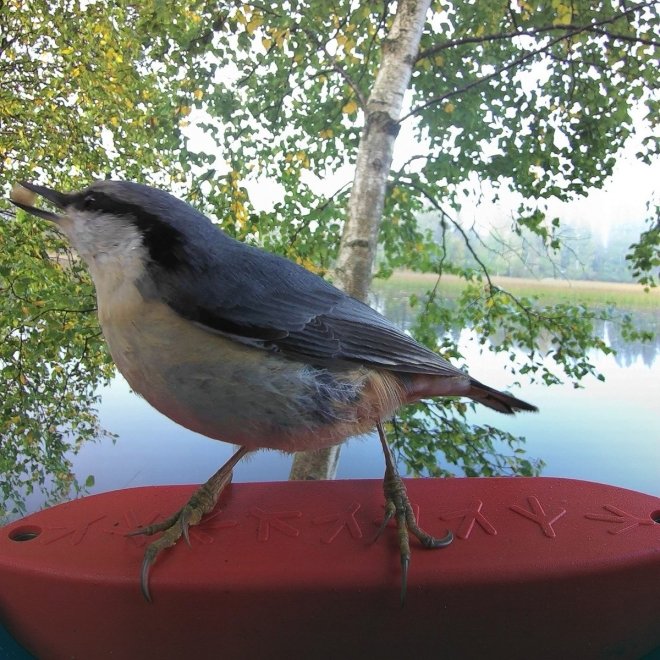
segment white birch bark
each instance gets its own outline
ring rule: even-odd
[[[382,42],[381,63],[365,109],[365,121],[358,150],[356,169],[348,210],[348,214],[341,241],[334,281],[337,286],[356,298],[365,300],[370,286],[385,198],[387,184],[404,96],[410,82],[412,71],[431,0],[399,0],[396,13],[389,34]],[[295,454],[290,479],[330,479],[335,477],[339,456],[340,446]]]

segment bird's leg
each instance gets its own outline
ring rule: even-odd
[[[377,429],[384,453],[386,466],[383,486],[386,502],[384,520],[377,533],[376,538],[380,536],[390,520],[395,517],[397,527],[401,561],[402,576],[401,589],[401,605],[404,606],[407,587],[407,577],[411,554],[409,540],[409,532],[416,536],[425,548],[437,548],[449,545],[453,539],[453,535],[450,530],[445,537],[439,539],[432,536],[420,528],[415,517],[405,486],[400,476],[390,448],[387,442],[380,420],[377,424]]]
[[[151,601],[148,583],[149,573],[151,567],[162,550],[172,546],[183,536],[186,541],[190,546],[188,530],[190,526],[199,524],[203,517],[214,509],[220,495],[224,489],[231,481],[233,467],[250,451],[245,447],[241,447],[232,456],[210,479],[195,491],[183,508],[165,520],[130,532],[128,536],[143,535],[150,535],[163,531],[162,536],[150,544],[146,549],[141,570],[141,590],[146,600]]]

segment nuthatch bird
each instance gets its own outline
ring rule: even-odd
[[[241,447],[223,467],[195,492],[187,504],[167,520],[136,531],[147,534],[164,532],[146,551],[141,574],[142,591],[149,600],[148,573],[158,554],[184,536],[188,541],[188,529],[213,509],[223,488],[230,482],[233,466],[248,452],[264,447],[289,452],[331,446],[377,427],[385,455],[386,521],[394,517],[399,527],[404,594],[409,557],[408,529],[428,548],[448,545],[452,534],[438,540],[419,528],[380,424],[401,406],[427,397],[464,396],[503,413],[537,410],[532,405],[480,383],[410,337],[376,311],[293,262],[231,239],[191,206],[161,190],[131,182],[97,181],[81,192],[63,193],[30,182],[14,189],[11,198],[17,206],[30,213],[54,222],[87,264],[96,288],[99,321],[113,360],[132,388],[155,408],[186,428]],[[34,207],[35,192],[58,208],[57,213]]]

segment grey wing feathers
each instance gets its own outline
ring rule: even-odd
[[[462,373],[435,353],[419,344],[374,310],[361,302],[346,296],[332,312],[318,316],[301,331],[293,331],[276,343],[285,352],[310,359],[318,358],[354,361],[402,372],[447,375],[455,375]]]
[[[457,375],[463,373],[436,354],[416,342],[375,310],[340,291],[316,275],[285,259],[245,245],[217,232],[218,239],[204,246],[205,261],[199,261],[200,251],[195,251],[196,267],[192,277],[182,278],[177,273],[159,272],[155,278],[159,294],[178,313],[212,332],[219,333],[250,345],[278,351],[293,358],[320,365],[343,360],[404,372],[446,375]]]

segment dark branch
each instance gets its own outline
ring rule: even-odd
[[[451,223],[462,236],[467,248],[482,271],[488,283],[491,292],[498,289],[492,281],[487,267],[476,253],[467,234],[460,224],[449,215],[446,212],[435,198],[435,197],[422,186],[412,181],[408,180],[403,183],[413,188],[423,195],[434,208],[441,213],[442,217]]]
[[[631,43],[647,45],[655,47],[660,47],[660,41],[655,40],[643,37],[633,36],[614,33],[600,28],[593,28],[591,31],[595,33],[600,34],[614,40],[618,39],[624,41]]]
[[[342,185],[323,202],[304,216],[301,222],[294,230],[289,241],[289,246],[292,247],[298,238],[303,228],[304,228],[322,212],[337,200],[353,182],[349,181]]]
[[[582,25],[568,24],[559,24],[487,35],[465,37],[441,43],[424,50],[417,55],[415,62],[428,58],[444,50],[462,45],[488,42],[491,41],[506,40],[521,36],[535,36],[554,31],[563,31],[567,32],[560,39],[567,38],[581,32],[591,31],[608,36],[638,43],[657,46],[658,42],[642,37],[633,37],[616,34],[611,34],[598,28],[604,25],[613,23],[629,15],[652,5],[656,2],[647,2],[635,5],[614,16]]]
[[[531,51],[507,64],[498,68],[492,73],[477,79],[459,88],[452,90],[441,95],[430,99],[424,103],[417,106],[398,120],[399,124],[430,106],[440,103],[454,96],[459,95],[490,80],[499,76],[506,71],[517,67],[524,62],[551,48],[554,44],[567,37],[563,36],[552,41],[544,47]]]
[[[564,34],[555,37],[539,48],[529,51],[505,65],[501,66],[491,73],[476,79],[462,87],[452,90],[441,95],[430,99],[416,107],[399,119],[399,124],[429,107],[442,102],[452,97],[463,93],[499,76],[506,71],[516,68],[528,60],[532,59],[549,50],[556,44],[585,31],[592,31],[595,27],[614,22],[636,11],[649,5],[649,2],[636,6],[614,17],[581,26],[566,25],[554,27],[567,30]]]
[[[317,49],[322,50],[329,62],[333,71],[339,74],[353,91],[362,110],[366,110],[367,99],[356,82],[348,73],[337,61],[335,57],[328,52],[327,43],[322,42],[315,33],[308,29],[303,28],[305,33],[308,37],[315,45]]]

